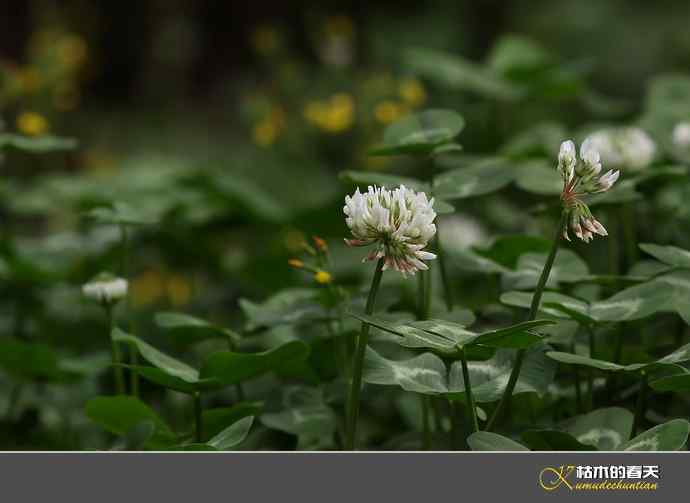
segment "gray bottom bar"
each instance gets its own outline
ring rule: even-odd
[[[329,503],[334,502],[389,502],[465,501],[469,497],[481,497],[483,502],[499,501],[498,498],[528,498],[534,500],[597,496],[615,499],[686,498],[690,453],[523,453],[222,453],[218,454],[100,453],[1,453],[0,460],[3,502],[66,501],[82,502],[125,501],[178,502],[221,501],[240,502],[289,501]],[[607,478],[590,478],[603,473]]]

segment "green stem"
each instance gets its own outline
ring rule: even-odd
[[[198,391],[194,393],[194,404],[195,426],[195,440],[198,444],[202,442],[202,414],[201,393]]]
[[[431,448],[432,441],[430,423],[430,405],[429,403],[430,397],[426,395],[420,395],[421,407],[422,411],[423,435],[423,450],[430,450]]]
[[[636,407],[633,424],[631,431],[630,438],[632,438],[636,436],[638,428],[642,425],[646,409],[647,385],[647,374],[643,371],[640,378],[640,385],[637,398]]]
[[[557,229],[551,248],[534,293],[527,321],[531,321],[535,319],[540,305],[541,298],[557,253],[560,240],[562,236],[564,226],[567,224],[567,212],[562,212],[560,223]],[[500,418],[504,408],[506,407],[512,396],[513,391],[517,382],[526,353],[526,349],[519,349],[505,390],[486,427],[486,431],[491,431]]]
[[[474,432],[479,431],[479,425],[472,390],[466,355],[463,347],[460,351],[460,356],[466,397],[467,401],[467,405],[470,410]]]
[[[139,396],[139,375],[135,370],[131,369],[130,372],[130,389],[131,395],[138,398]],[[138,351],[134,346],[130,346],[129,350],[130,364],[134,366],[138,365]]]
[[[120,364],[121,362],[121,357],[118,343],[112,338],[112,333],[115,327],[112,306],[106,305],[105,309],[108,321],[109,331],[109,335],[111,343],[111,355],[115,382],[116,394],[121,395],[125,394],[125,384],[123,370]]]
[[[121,223],[120,227],[121,241],[121,274],[124,279],[129,281],[130,271],[130,239],[127,225]],[[134,369],[130,369],[129,375],[130,379],[130,392],[132,396],[139,397],[139,375]],[[135,335],[134,322],[131,311],[130,296],[127,296],[126,300],[127,314],[129,318],[129,329],[131,334]],[[131,346],[129,352],[131,365],[138,365],[138,350]]]
[[[440,222],[437,221],[436,247],[437,251],[439,268],[446,307],[449,312],[452,311],[454,303],[453,295],[448,276],[446,265],[446,257],[444,249],[442,245],[441,236],[441,229]]]
[[[356,342],[356,346],[353,365],[351,385],[349,394],[347,411],[348,415],[347,434],[345,445],[345,450],[355,450],[357,441],[356,439],[358,418],[359,414],[359,398],[361,389],[363,364],[368,340],[370,325],[362,322],[360,335]],[[365,314],[369,315],[373,314],[376,297],[380,284],[383,271],[384,259],[382,258],[377,262],[365,309]]]
[[[235,385],[235,389],[238,401],[241,402],[245,400],[245,395],[243,386],[241,382],[236,384]],[[238,348],[235,342],[231,336],[228,336],[228,345],[230,352],[238,352]]]
[[[588,402],[590,410],[594,410],[594,371],[590,368],[588,371]],[[593,329],[590,325],[588,328],[589,352],[590,358],[595,359],[597,354],[595,350],[595,334]]]

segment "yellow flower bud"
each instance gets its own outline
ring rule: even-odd
[[[41,115],[34,112],[22,112],[17,118],[17,129],[24,134],[30,136],[39,136],[45,133],[48,129],[48,121]]]
[[[315,281],[321,284],[327,284],[331,282],[332,278],[331,274],[326,271],[320,270],[315,273],[314,277]]]

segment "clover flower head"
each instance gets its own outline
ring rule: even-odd
[[[602,129],[591,134],[585,141],[590,143],[592,147],[598,151],[604,164],[612,168],[619,168],[638,171],[651,164],[656,153],[656,144],[644,130],[635,127]]]
[[[690,147],[690,122],[681,122],[676,124],[673,130],[672,137],[673,144],[677,147],[682,149]]]
[[[580,160],[570,161],[570,153],[575,151],[575,144],[569,140],[562,143],[560,148],[558,169],[563,179],[563,188],[561,196],[563,211],[567,213],[567,223],[562,234],[565,239],[570,240],[568,232],[569,229],[580,239],[588,243],[596,234],[606,236],[607,232],[603,225],[594,217],[582,198],[587,195],[605,192],[610,189],[619,177],[620,173],[618,170],[609,170],[601,176],[602,167],[601,156],[596,147],[597,139],[587,138],[580,147]],[[575,165],[571,170],[567,167]]]
[[[125,279],[116,277],[108,273],[101,273],[87,283],[82,286],[82,291],[84,296],[89,299],[105,305],[111,305],[126,297],[128,290],[128,283]]]
[[[364,260],[384,259],[383,269],[393,269],[405,274],[429,269],[425,261],[435,259],[436,255],[424,250],[437,231],[434,222],[436,214],[433,208],[434,199],[429,200],[424,192],[416,192],[402,185],[392,191],[382,187],[369,186],[367,192],[361,193],[358,187],[352,196],[346,196],[343,210],[346,216],[346,222],[351,231],[353,238],[344,240],[348,246],[363,246],[374,245],[375,249]]]

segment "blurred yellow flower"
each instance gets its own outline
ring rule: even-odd
[[[328,101],[311,101],[305,106],[304,113],[305,118],[325,132],[334,133],[339,133],[347,130],[352,127],[354,120],[354,100],[351,95],[344,93],[337,93],[331,97]]]
[[[47,120],[40,114],[33,112],[22,112],[17,118],[16,122],[18,130],[24,134],[30,136],[38,136],[46,133],[49,127]]]
[[[399,93],[403,100],[409,105],[414,108],[423,105],[425,102],[427,97],[426,92],[422,84],[416,79],[410,78],[412,79],[407,79],[401,82],[399,88]]]
[[[375,119],[383,124],[389,124],[400,118],[408,110],[402,105],[393,101],[385,100],[376,105],[374,112]]]
[[[58,58],[63,65],[73,68],[79,66],[86,60],[88,52],[88,47],[85,41],[77,35],[67,35],[58,39],[57,50]]]
[[[153,303],[162,298],[165,293],[165,283],[163,275],[158,270],[149,270],[141,274],[132,280],[130,289],[131,293],[131,299],[133,306],[145,306]]]
[[[278,131],[276,126],[271,120],[263,120],[253,127],[253,139],[256,144],[263,147],[269,146],[274,143],[278,135]]]
[[[255,143],[260,146],[264,147],[272,145],[285,127],[286,119],[286,115],[283,108],[280,106],[273,106],[268,116],[264,118],[253,127],[253,138]]]
[[[192,285],[186,278],[180,275],[174,274],[168,278],[167,285],[167,294],[171,304],[176,307],[180,307],[189,303],[192,297]]]
[[[327,284],[331,282],[332,281],[332,277],[330,273],[326,271],[320,270],[315,273],[314,277],[315,281],[321,284]]]

